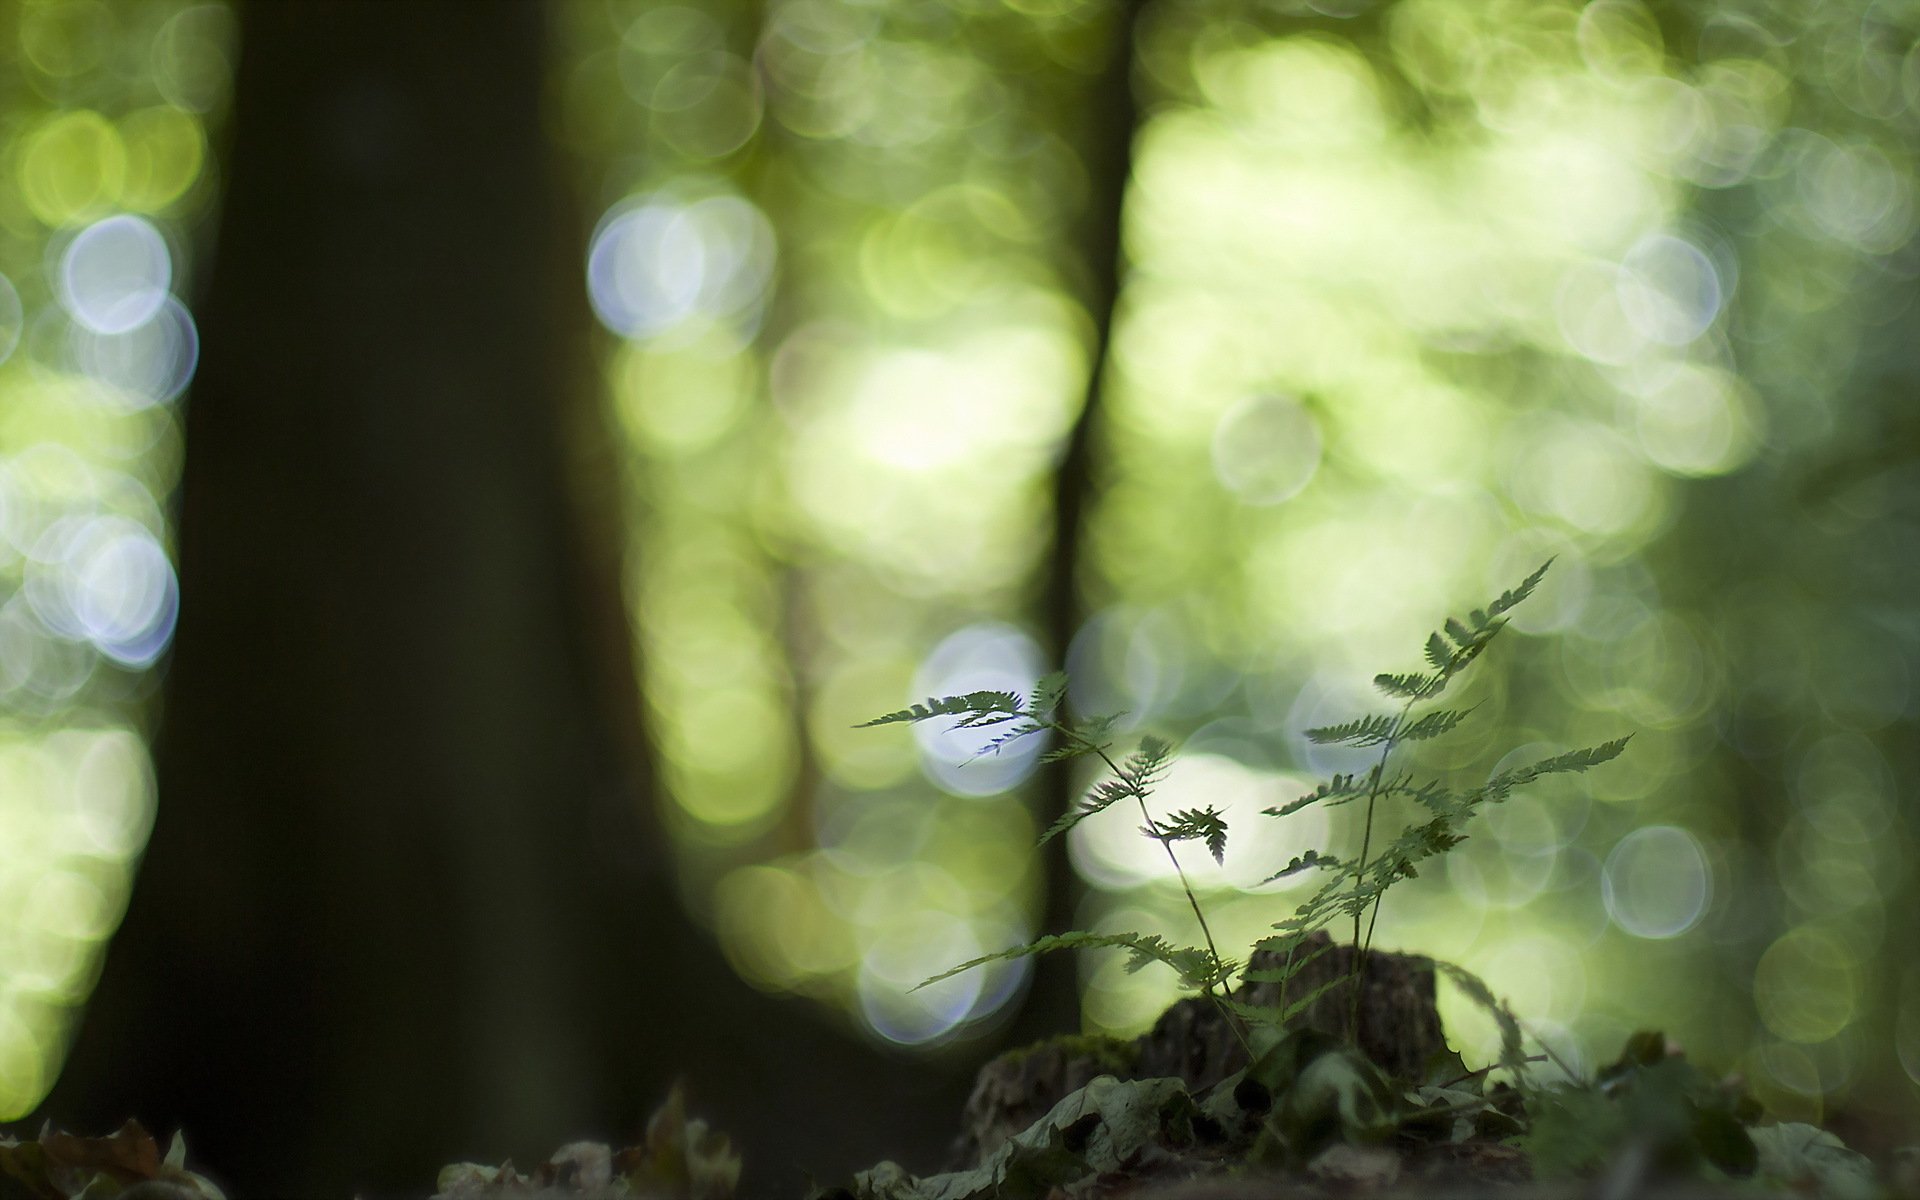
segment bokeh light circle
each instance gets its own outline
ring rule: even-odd
[[[151,223],[137,216],[121,214],[93,223],[74,236],[62,255],[57,274],[59,302],[79,324],[98,334],[124,334],[153,320],[167,301],[173,273],[172,259],[164,238]]]
[[[1226,412],[1215,427],[1211,446],[1212,466],[1221,483],[1243,501],[1255,505],[1276,505],[1295,496],[1310,482],[1320,463],[1323,442],[1313,415],[1300,403],[1285,397],[1259,396],[1241,401]]]
[[[1712,896],[1711,873],[1704,849],[1692,833],[1673,825],[1654,825],[1638,829],[1623,837],[1606,859],[1602,874],[1602,895],[1610,918],[1624,931],[1636,937],[1658,940],[1676,937],[1693,928],[1703,918]]]
[[[1761,1019],[1770,1031],[1785,1041],[1800,1044],[1821,1043],[1837,1035],[1851,1023],[1859,1003],[1859,979],[1853,956],[1837,939],[1815,926],[1801,926],[1783,935],[1766,950],[1755,967],[1753,994]]]
[[[660,337],[694,318],[721,319],[750,317],[764,296],[774,269],[775,240],[771,224],[757,208],[739,196],[724,193],[689,202],[657,194],[614,206],[602,219],[590,242],[586,272],[590,300],[595,313],[608,329],[629,339],[644,340]]]
[[[1042,653],[1033,638],[1011,625],[989,622],[967,626],[947,636],[928,655],[915,675],[914,699],[968,694],[977,691],[1007,691],[1027,695],[1044,670]],[[960,729],[956,719],[925,721],[912,727],[924,773],[944,790],[956,795],[981,797],[1001,794],[1029,777],[1048,744],[1043,735],[1029,735],[992,750],[987,747],[1014,728],[1010,723]]]
[[[154,318],[120,333],[98,333],[76,324],[69,332],[69,349],[75,366],[89,377],[111,388],[115,402],[123,409],[134,410],[172,401],[185,391],[197,367],[200,347],[197,329],[189,312],[176,298],[167,295]]]

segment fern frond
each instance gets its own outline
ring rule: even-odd
[[[1124,948],[1131,952],[1126,970],[1133,972],[1156,960],[1168,965],[1180,975],[1183,983],[1197,990],[1216,985],[1233,971],[1235,965],[1215,959],[1205,950],[1188,947],[1175,947],[1160,936],[1129,933],[1107,934],[1076,931],[1063,934],[1043,936],[1031,942],[970,960],[931,977],[916,986],[915,991],[977,967],[998,961],[1016,960],[1061,950]]]
[[[1247,983],[1284,983],[1314,962],[1334,949],[1334,943],[1329,940],[1324,942],[1304,957],[1295,958],[1298,948],[1306,942],[1307,934],[1261,938],[1254,946],[1256,952],[1265,951],[1277,956],[1284,956],[1286,961],[1280,968],[1250,969],[1241,976]]]
[[[1009,720],[1019,715],[1020,698],[1014,693],[982,690],[967,694],[928,699],[924,704],[917,704],[859,724],[854,728],[861,728],[898,723],[916,723],[941,716],[962,716],[962,725]]]
[[[1063,671],[1052,673],[1035,682],[1028,708],[1034,717],[1045,717],[1059,707],[1068,690],[1069,682],[1067,674]]]
[[[1376,714],[1363,717],[1337,725],[1314,728],[1306,731],[1306,738],[1317,744],[1348,744],[1358,747],[1373,746],[1387,741],[1394,736],[1397,722],[1394,717]]]
[[[1177,812],[1158,823],[1158,829],[1149,828],[1142,831],[1148,835],[1169,842],[1196,840],[1203,840],[1216,863],[1223,863],[1227,840],[1228,827],[1219,810],[1210,806],[1203,809],[1193,809]]]
[[[1044,732],[1047,726],[1030,720],[1024,724],[995,737],[975,752],[975,758],[991,754],[996,754],[1006,745],[1034,734]]]
[[[1500,1031],[1502,1046],[1499,1065],[1512,1071],[1517,1079],[1521,1078],[1527,1061],[1522,1046],[1522,1031],[1517,1019],[1509,1007],[1492,993],[1488,985],[1475,974],[1451,962],[1435,959],[1434,966],[1451,979],[1469,999],[1489,1013]]]
[[[1441,736],[1449,732],[1474,711],[1477,705],[1466,709],[1440,710],[1425,714],[1417,720],[1403,727],[1397,735],[1400,740],[1423,740]]]
[[[1383,673],[1375,677],[1374,682],[1377,689],[1391,697],[1415,700],[1425,699],[1437,693],[1444,686],[1445,676],[1437,674],[1415,673]]]
[[[1167,741],[1151,735],[1143,736],[1138,748],[1126,759],[1121,768],[1121,777],[1137,792],[1143,796],[1160,777],[1171,755],[1172,747]]]
[[[1044,752],[1040,757],[1039,763],[1067,761],[1100,751],[1108,748],[1103,744],[1095,744],[1083,743],[1076,740],[1065,740]]]
[[[1350,865],[1346,861],[1333,856],[1323,855],[1313,850],[1309,850],[1296,856],[1283,868],[1261,881],[1259,887],[1310,869],[1346,870]]]
[[[1349,797],[1364,792],[1368,784],[1357,783],[1355,774],[1335,774],[1330,780],[1321,782],[1314,791],[1282,806],[1262,810],[1266,816],[1284,817],[1320,801],[1341,797]]]
[[[1453,657],[1453,651],[1444,638],[1437,632],[1430,635],[1425,647],[1425,655],[1428,662],[1436,671],[1446,672]]]
[[[1055,837],[1065,834],[1080,822],[1133,795],[1132,791],[1118,780],[1107,780],[1096,786],[1091,793],[1072,809],[1057,819],[1043,832],[1037,844],[1044,845]]]
[[[1444,626],[1444,631],[1460,650],[1465,650],[1473,646],[1476,640],[1475,632],[1468,629],[1466,625],[1455,618],[1448,618]]]
[[[1467,803],[1498,802],[1505,799],[1514,789],[1544,775],[1563,773],[1579,773],[1617,757],[1630,741],[1631,735],[1598,745],[1565,753],[1522,767],[1498,773],[1484,785],[1467,795]]]
[[[1498,618],[1529,597],[1556,559],[1550,558],[1544,562],[1520,584],[1504,593],[1490,604],[1484,615],[1476,613],[1476,618],[1483,627],[1492,618]]]

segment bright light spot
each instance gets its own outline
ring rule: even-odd
[[[125,334],[154,318],[168,298],[173,270],[170,254],[162,236],[152,224],[138,216],[118,215],[96,222],[75,235],[62,257],[57,280],[60,301],[77,322],[97,334]]]
[[[184,392],[197,366],[199,347],[197,330],[189,313],[174,297],[164,297],[156,317],[120,333],[97,333],[76,325],[70,332],[70,347],[76,366],[90,377],[113,388],[117,402],[130,411],[170,401]]]
[[[1529,903],[1547,887],[1554,874],[1564,838],[1555,819],[1544,804],[1531,796],[1517,796],[1486,812],[1486,822],[1492,837],[1474,837],[1443,859],[1448,881],[1468,902],[1489,908],[1514,909]]]
[[[639,341],[659,337],[696,318],[753,320],[771,279],[777,250],[772,226],[754,205],[735,195],[717,195],[686,203],[657,193],[651,197],[620,203],[606,213],[592,239],[586,269],[591,304],[602,323],[615,333]]]
[[[1211,450],[1214,470],[1223,485],[1247,503],[1258,505],[1278,504],[1298,494],[1314,476],[1321,458],[1322,442],[1314,416],[1298,402],[1285,397],[1263,396],[1245,399],[1228,410],[1215,427]]]
[[[1676,826],[1658,825],[1640,828],[1620,840],[1606,860],[1602,876],[1603,901],[1612,920],[1630,935],[1650,939],[1673,938],[1688,931],[1701,920],[1711,899],[1711,877],[1704,851],[1695,835]]]
[[[863,954],[857,985],[860,1012],[872,1029],[886,1039],[901,1045],[923,1045],[947,1037],[969,1019],[982,1014],[987,971],[984,967],[967,971],[922,988],[918,986],[928,978],[985,952],[968,921],[944,912],[923,910],[903,915],[881,931]]]
[[[1757,423],[1760,407],[1745,384],[1735,375],[1702,365],[1683,364],[1648,389],[1636,400],[1636,430],[1640,447],[1651,461],[1675,475],[1704,476],[1724,473],[1745,464],[1762,441]]]
[[[1823,1042],[1842,1032],[1853,1020],[1858,1002],[1859,980],[1854,955],[1835,938],[1813,926],[1800,926],[1778,939],[1761,957],[1755,969],[1753,995],[1762,1020],[1771,1032],[1789,1042],[1804,1044]]]
[[[92,521],[68,553],[66,579],[68,604],[82,632],[107,656],[126,666],[145,666],[157,659],[171,638],[179,607],[176,578],[165,551],[147,531],[129,521],[106,518]]]
[[[145,844],[153,817],[155,787],[150,759],[143,741],[128,729],[110,729],[89,735],[75,766],[72,817],[85,841],[85,850],[104,857],[125,858],[136,854]]]
[[[1165,610],[1141,610],[1119,607],[1098,612],[1081,625],[1069,647],[1067,666],[1075,705],[1083,712],[1122,714],[1121,728],[1130,728],[1150,719],[1182,690],[1192,654],[1191,640],[1179,620]]]
[[[1264,810],[1289,803],[1312,787],[1297,778],[1266,773],[1219,754],[1198,753],[1175,756],[1148,804],[1156,818],[1181,810],[1210,807],[1219,810],[1229,829],[1225,866],[1216,863],[1202,842],[1184,842],[1175,846],[1183,867],[1196,886],[1254,889],[1303,851],[1325,846],[1328,818],[1324,809],[1315,805],[1282,819],[1266,816]],[[1143,833],[1138,810],[1130,804],[1123,811],[1111,812],[1080,822],[1069,835],[1069,851],[1078,873],[1097,886],[1118,890],[1177,877],[1163,847]],[[1310,872],[1276,887],[1322,882]]]
[[[135,523],[115,517],[72,517],[53,522],[33,546],[25,592],[35,612],[50,629],[66,637],[91,641],[107,656],[126,665],[144,666],[156,659],[170,638],[177,609],[177,591],[171,565],[152,535]]]
[[[1601,262],[1584,262],[1566,270],[1554,295],[1553,306],[1560,334],[1567,345],[1582,356],[1598,363],[1617,365],[1631,363],[1647,351],[1649,339],[1627,311],[1618,269]]]
[[[1686,345],[1709,329],[1719,314],[1723,296],[1720,278],[1711,260],[1693,243],[1668,234],[1650,234],[1640,239],[1627,254],[1615,282],[1621,309],[1636,331],[1652,341],[1669,346]]]
[[[0,1112],[10,1121],[23,1117],[43,1099],[51,1082],[47,1077],[50,1064],[45,1038],[51,1031],[22,1015],[22,1004],[16,1002],[0,1005]]]
[[[0,363],[4,363],[11,355],[18,344],[24,329],[24,308],[17,289],[4,274],[0,274]]]
[[[1532,512],[1553,517],[1578,530],[1601,535],[1621,535],[1644,530],[1661,515],[1662,501],[1640,456],[1610,429],[1595,422],[1555,417],[1535,421],[1523,434],[1516,431],[1509,484],[1514,500]]]
[[[914,682],[914,700],[990,690],[1030,695],[1034,682],[1044,673],[1044,657],[1036,641],[1016,628],[1000,623],[981,623],[957,630],[937,645],[917,671]],[[912,727],[926,775],[944,790],[963,796],[994,796],[1017,786],[1030,775],[1047,743],[1040,734],[1021,738],[994,752],[985,748],[1014,727],[1013,722],[956,730],[956,718],[925,721]]]

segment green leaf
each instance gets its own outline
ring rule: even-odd
[[[1296,856],[1284,867],[1260,882],[1259,887],[1310,869],[1346,870],[1350,864],[1340,858],[1321,854],[1313,849]]]
[[[1398,738],[1405,740],[1425,740],[1441,736],[1449,732],[1474,711],[1477,706],[1456,710],[1440,710],[1426,714],[1399,731]]]
[[[1123,780],[1107,780],[1095,786],[1091,793],[1074,808],[1059,818],[1042,833],[1038,844],[1043,845],[1055,837],[1064,834],[1083,820],[1100,812],[1125,799],[1133,798],[1137,793]]]
[[[1478,640],[1474,631],[1470,630],[1461,622],[1454,618],[1448,618],[1444,626],[1444,631],[1462,651],[1473,648]]]
[[[967,961],[929,978],[915,987],[915,991],[980,966],[997,961],[1010,961],[1063,950],[1123,948],[1131,952],[1126,968],[1129,972],[1138,971],[1151,962],[1162,962],[1180,975],[1183,984],[1197,991],[1217,985],[1230,976],[1236,964],[1215,959],[1207,950],[1189,947],[1176,947],[1160,936],[1131,933],[1108,934],[1074,931],[1057,935],[1046,935],[1028,943]]]
[[[1435,959],[1434,968],[1449,976],[1465,995],[1493,1018],[1500,1033],[1502,1046],[1499,1065],[1513,1072],[1517,1080],[1523,1078],[1526,1065],[1520,1025],[1509,1007],[1495,996],[1485,982],[1467,969],[1448,961]]]
[[[992,754],[997,754],[1006,745],[1037,733],[1045,732],[1047,726],[1029,721],[1009,731],[996,736],[975,752],[973,757],[977,758]]]
[[[1068,676],[1063,670],[1046,675],[1034,684],[1028,710],[1034,717],[1044,717],[1052,713],[1064,699],[1069,685]]]
[[[1747,1132],[1756,1149],[1758,1174],[1801,1191],[1814,1190],[1830,1200],[1867,1200],[1880,1194],[1870,1160],[1846,1147],[1837,1136],[1808,1124],[1786,1122],[1750,1128]]]
[[[1629,743],[1632,735],[1601,744],[1551,757],[1526,766],[1498,773],[1480,788],[1467,794],[1466,803],[1473,804],[1483,801],[1496,802],[1503,800],[1516,788],[1544,775],[1560,773],[1579,773],[1616,758]]]
[[[1437,632],[1430,635],[1425,647],[1425,655],[1428,662],[1435,670],[1444,673],[1449,670],[1453,659],[1453,651],[1444,638]]]
[[[1394,717],[1382,715],[1370,715],[1337,725],[1314,728],[1306,731],[1306,738],[1317,744],[1347,744],[1362,747],[1380,744],[1393,738],[1397,721]]]
[[[1159,824],[1157,831],[1150,828],[1143,832],[1169,842],[1203,840],[1216,863],[1223,863],[1227,840],[1228,827],[1219,810],[1210,806],[1203,809],[1192,809],[1173,813]]]
[[[1375,687],[1388,696],[1414,700],[1426,699],[1438,693],[1444,686],[1447,678],[1439,674],[1413,673],[1384,673],[1375,676]]]
[[[1012,693],[995,691],[978,691],[968,694],[929,699],[923,704],[917,704],[859,724],[854,728],[863,728],[896,723],[916,723],[942,716],[962,716],[961,726],[1010,720],[1019,714],[1020,698]]]
[[[1529,597],[1547,573],[1555,559],[1550,557],[1516,587],[1505,592],[1488,606],[1486,613],[1487,619],[1498,618]],[[1487,621],[1482,619],[1481,624],[1485,625]]]
[[[1337,775],[1319,784],[1314,792],[1302,796],[1298,799],[1280,807],[1264,809],[1264,814],[1275,817],[1284,817],[1320,801],[1353,796],[1367,791],[1368,784],[1357,780],[1355,774]]]

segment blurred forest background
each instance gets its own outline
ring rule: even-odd
[[[1047,856],[1033,837],[1087,780],[1035,764],[1036,746],[974,761],[964,737],[851,728],[914,697],[1026,684],[1064,663],[1076,706],[1183,746],[1162,801],[1226,806],[1235,841],[1224,869],[1193,856],[1225,946],[1291,913],[1287,886],[1253,887],[1296,852],[1351,836],[1326,816],[1259,817],[1350,761],[1299,734],[1362,709],[1374,671],[1412,668],[1429,627],[1558,560],[1472,686],[1483,708],[1432,765],[1482,777],[1503,758],[1637,734],[1606,770],[1517,798],[1382,912],[1379,937],[1477,970],[1561,1053],[1592,1064],[1637,1026],[1661,1026],[1782,1114],[1888,1136],[1920,1115],[1920,932],[1915,931],[1920,619],[1920,3],[1662,0],[810,0],[323,3],[0,1],[0,1117],[184,1125],[209,1168],[255,1190],[423,1186],[448,1158],[531,1159],[581,1133],[621,1137],[680,1071],[775,1188],[889,1155],[930,1166],[973,1064],[1006,1039],[1067,1027],[1136,1032],[1171,998],[1171,980],[1108,958],[975,972],[911,993],[931,972],[1064,923],[1186,932],[1183,900],[1151,843],[1095,821]],[[1467,1057],[1488,1056],[1493,1030],[1447,996],[1442,1007]]]

